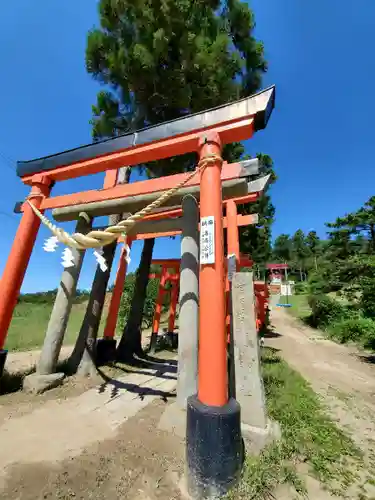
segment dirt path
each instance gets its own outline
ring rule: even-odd
[[[353,348],[337,344],[326,339],[320,335],[318,331],[305,326],[298,320],[290,316],[284,309],[274,307],[272,311],[272,324],[275,330],[266,340],[266,344],[279,350],[283,359],[309,381],[314,389],[322,398],[333,418],[341,428],[350,433],[353,439],[364,452],[370,470],[375,464],[375,367],[373,357],[364,355]],[[371,485],[366,487],[366,494],[363,498],[375,498],[375,490]]]
[[[15,413],[11,411],[0,420],[0,499],[32,500],[37,499],[107,499],[128,498],[132,500],[177,499],[183,498],[180,483],[183,471],[184,442],[177,434],[158,427],[161,419],[174,400],[177,371],[176,361],[172,359],[161,363],[153,363],[147,368],[138,368],[125,375],[104,381],[99,385],[76,396],[46,400],[43,405],[35,404],[27,412]],[[7,411],[9,407],[4,406],[3,411]]]

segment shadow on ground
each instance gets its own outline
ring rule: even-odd
[[[162,379],[177,380],[177,360],[162,359],[146,355],[143,359],[134,358],[132,361],[126,364],[118,363],[111,365],[112,368],[126,374],[139,374]],[[155,388],[143,387],[139,385],[119,380],[115,377],[108,376],[101,368],[97,368],[98,375],[103,379],[103,383],[98,388],[98,393],[104,393],[107,387],[111,386],[111,399],[115,397],[123,390],[136,394],[143,400],[146,395],[158,396],[167,403],[167,398],[177,397],[175,393],[162,391]]]
[[[263,338],[278,338],[282,336],[281,334],[273,330],[268,330],[270,331],[266,331],[263,336],[265,337]]]
[[[16,372],[9,372],[5,369],[2,378],[1,376],[0,385],[0,395],[11,394],[20,391],[22,388],[23,383],[23,379],[28,375],[35,372],[35,366],[27,370]]]
[[[375,364],[375,355],[357,355],[356,357],[363,362],[370,364]]]

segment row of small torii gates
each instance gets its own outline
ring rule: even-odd
[[[136,165],[196,151],[200,160],[215,159],[167,201],[167,208],[147,215],[127,236],[128,246],[133,240],[182,234],[181,270],[190,270],[197,264],[199,279],[199,294],[189,302],[195,302],[198,313],[196,331],[200,341],[197,345],[198,374],[197,393],[190,395],[187,401],[186,446],[187,463],[191,487],[204,491],[225,491],[236,481],[243,462],[240,406],[228,390],[227,345],[227,329],[229,309],[226,303],[225,292],[230,290],[229,256],[234,257],[234,271],[240,270],[241,264],[251,264],[250,260],[240,255],[239,248],[238,227],[257,222],[254,217],[237,214],[237,206],[257,201],[267,185],[269,176],[248,182],[249,177],[258,173],[259,167],[257,160],[249,160],[232,164],[221,161],[222,148],[226,144],[248,139],[257,131],[265,128],[274,106],[275,88],[271,87],[250,97],[159,125],[39,159],[18,163],[17,172],[23,183],[32,187],[27,201],[42,212],[50,210],[56,222],[79,220],[83,213],[91,223],[95,216],[135,213],[187,178],[188,174],[180,174],[128,184],[118,184],[118,172],[121,167]],[[4,363],[7,354],[4,346],[9,326],[40,225],[40,219],[28,203],[22,203],[17,207],[22,216],[0,283],[0,357]],[[93,174],[105,172],[104,188],[59,196],[50,196],[53,185],[57,182]],[[119,304],[126,272],[126,260],[121,257],[104,336],[110,338],[114,335]],[[201,231],[200,257],[186,250],[194,239],[193,232],[198,234],[199,214],[201,223],[211,223],[211,240],[203,252]],[[184,208],[184,201],[193,195],[198,208],[189,215]],[[163,262],[160,295],[166,279],[169,263]],[[265,301],[265,289],[259,283],[257,299]],[[191,277],[181,271],[181,286],[186,285]],[[224,254],[224,227],[227,231],[227,264]],[[264,306],[258,306],[258,322],[263,321]],[[174,310],[177,297],[177,283],[170,307]],[[156,333],[160,302],[158,298],[154,329]],[[194,266],[188,263],[193,258]]]
[[[173,334],[175,330],[175,326],[177,307],[179,299],[179,287],[180,279],[181,259],[153,259],[151,264],[162,267],[159,273],[149,273],[149,279],[159,279],[158,291],[155,304],[155,310],[152,325],[152,329],[150,345],[150,352],[155,353],[160,325],[161,317],[165,294],[170,293],[168,313],[168,321],[167,334]],[[127,268],[127,262],[123,255],[121,255],[118,270],[116,276],[115,285],[113,289],[106,322],[103,335],[103,339],[111,339],[115,338],[117,321],[125,279]],[[265,282],[254,282],[256,321],[256,326],[258,331],[264,326],[266,318],[266,312],[268,305],[268,288]],[[230,334],[231,314],[229,300],[229,294],[230,286],[227,274],[226,277],[226,322],[228,341]],[[238,270],[242,268],[251,268],[254,262],[248,257],[239,254],[238,265]],[[238,239],[234,230],[231,234],[235,240],[229,244],[229,248],[239,248]],[[256,216],[248,216],[249,219],[257,220]],[[169,282],[171,286],[169,290],[168,286]],[[160,232],[157,236],[161,237]]]

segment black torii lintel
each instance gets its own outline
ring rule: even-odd
[[[22,177],[50,170],[130,148],[136,146],[149,143],[212,126],[238,118],[250,116],[254,116],[254,127],[255,131],[265,128],[274,107],[275,99],[275,85],[246,98],[203,111],[129,133],[52,155],[28,161],[17,161],[17,176]]]

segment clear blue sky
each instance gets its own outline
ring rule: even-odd
[[[325,222],[359,206],[374,193],[375,176],[372,159],[375,76],[374,48],[375,16],[375,0],[318,0],[311,2],[296,0],[253,0],[251,4],[256,15],[256,36],[264,41],[269,67],[264,86],[275,83],[277,87],[276,107],[268,127],[246,143],[248,153],[264,152],[272,155],[279,179],[272,189],[272,198],[277,210],[274,237],[283,232],[292,233],[299,228],[307,231],[313,228],[323,235]],[[17,226],[18,216],[12,215],[13,204],[27,195],[28,191],[14,174],[15,160],[32,158],[65,150],[91,141],[89,118],[99,85],[85,73],[84,58],[87,31],[97,22],[96,2],[92,0],[53,2],[49,0],[16,0],[2,4],[0,23],[0,65],[2,69],[0,84],[1,105],[0,138],[0,167],[3,175],[0,190],[0,274],[3,269]],[[57,287],[62,268],[59,263],[61,253],[47,254],[42,250],[43,240],[50,234],[42,227],[22,289],[26,292]],[[103,175],[61,183],[54,188],[54,195],[98,187],[102,184]],[[179,239],[157,241],[154,257],[173,257],[179,254]],[[86,258],[79,287],[89,289],[95,268],[95,260],[90,253]],[[138,264],[141,246],[138,242],[133,249],[131,270]]]

